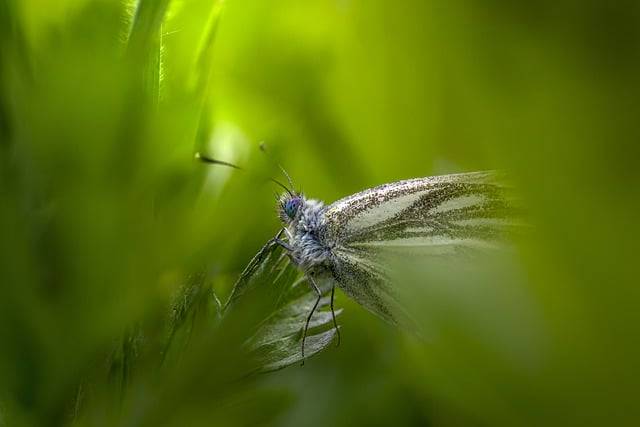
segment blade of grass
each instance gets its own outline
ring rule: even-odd
[[[144,71],[142,78],[143,86],[156,102],[160,99],[160,86],[162,74],[162,24],[171,0],[139,0],[136,6],[128,40],[128,55],[131,60],[142,62]]]

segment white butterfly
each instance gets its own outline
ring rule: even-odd
[[[496,172],[487,171],[411,179],[378,186],[341,199],[327,206],[321,201],[310,199],[274,180],[287,191],[279,199],[277,209],[284,228],[266,244],[245,270],[239,281],[251,274],[269,252],[278,245],[286,250],[292,262],[303,271],[316,294],[315,303],[307,316],[303,331],[301,352],[304,361],[304,346],[310,321],[323,295],[317,279],[329,279],[331,294],[330,305],[335,329],[340,340],[333,304],[336,285],[362,306],[391,324],[407,324],[407,318],[397,301],[385,264],[389,254],[416,257],[449,257],[497,247],[505,235],[519,225],[515,220],[518,213],[509,187],[504,185],[502,177]],[[205,161],[222,165],[227,163],[201,157]]]
[[[307,198],[302,194],[288,190],[279,200],[278,211],[284,227],[270,244],[282,246],[288,252],[293,263],[303,271],[317,296],[316,302],[307,318],[302,337],[302,355],[304,359],[304,343],[309,323],[321,298],[321,292],[315,277],[328,276],[331,281],[331,308],[333,314],[333,299],[336,286],[367,309],[392,324],[404,323],[402,308],[397,304],[392,285],[386,274],[383,255],[448,256],[494,247],[508,231],[518,224],[513,221],[516,209],[508,200],[509,189],[501,184],[496,172],[476,172],[406,180],[378,186],[339,200],[327,206],[323,202]],[[334,326],[339,333],[334,315]]]

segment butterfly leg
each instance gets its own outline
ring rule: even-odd
[[[243,276],[251,274],[255,268],[259,265],[266,256],[279,241],[281,241],[280,238],[284,232],[284,229],[281,229],[277,234],[264,245],[258,253],[251,261],[243,272],[241,276]]]
[[[286,242],[284,241],[280,238],[285,231],[283,227],[276,235],[276,236],[269,240],[265,246],[266,247],[280,246],[284,249],[289,253],[292,251],[292,247]]]
[[[281,229],[276,235],[276,236],[269,240],[254,257],[243,271],[234,286],[234,288],[239,284],[249,279],[249,278],[255,271],[263,261],[272,251],[275,246],[278,245],[282,247],[290,254],[292,248],[288,244],[280,239],[285,230]],[[226,306],[222,309],[226,311]]]
[[[275,238],[270,242],[274,245],[278,245],[280,246],[287,251],[290,252],[293,250],[291,246],[287,243],[279,239],[275,239]]]
[[[312,276],[308,273],[307,278],[309,282],[312,286],[317,295],[317,297],[313,307],[308,316],[306,320],[305,326],[303,332],[301,348],[302,360],[302,365],[304,365],[305,355],[304,351],[305,349],[305,342],[308,329],[311,319],[321,299],[322,295],[320,290]]]
[[[338,327],[335,315],[334,308],[334,300],[335,288],[335,284],[332,284],[331,295],[330,305],[333,322],[337,335],[337,342],[336,346],[340,346],[341,338],[340,331]]]

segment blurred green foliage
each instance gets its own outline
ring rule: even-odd
[[[638,385],[640,381],[640,290],[636,268],[639,233],[640,2],[379,1],[357,0],[311,1],[188,0],[2,0],[0,8],[0,426],[69,425],[427,425],[442,426],[639,425]],[[269,374],[245,376],[255,367],[243,344],[274,305],[270,282],[255,287],[253,297],[220,324],[214,294],[226,299],[239,272],[277,229],[271,186],[264,181],[278,172],[256,149],[262,140],[308,195],[330,201],[370,186],[409,177],[492,168],[505,169],[523,193],[535,232],[518,242],[516,269],[493,267],[472,276],[425,265],[413,279],[415,309],[429,328],[426,343],[388,327],[339,293],[343,344],[306,363]],[[250,173],[208,168],[192,159],[197,150],[243,165]]]

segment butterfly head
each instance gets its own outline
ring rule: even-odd
[[[293,193],[286,193],[282,195],[279,201],[278,208],[278,212],[281,219],[283,223],[287,224],[295,219],[303,203],[303,196],[292,192]]]

